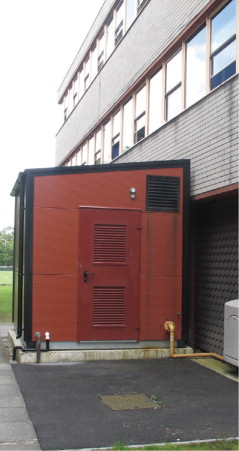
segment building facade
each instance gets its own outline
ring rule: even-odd
[[[237,199],[238,173],[237,163],[238,147],[238,85],[239,59],[238,30],[239,0],[125,0],[121,1],[105,0],[74,61],[68,71],[58,91],[58,100],[63,110],[63,124],[56,136],[56,166],[92,165],[104,163],[122,163],[190,159],[191,163],[190,190],[191,194],[190,239],[191,282],[190,295],[190,344],[203,350],[223,352],[223,319],[225,302],[237,298]]]

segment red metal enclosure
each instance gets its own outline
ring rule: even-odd
[[[24,340],[29,343],[35,341],[35,333],[39,331],[43,337],[47,330],[51,335],[51,341],[60,342],[100,341],[105,340],[169,340],[163,324],[167,320],[173,320],[176,325],[176,340],[182,340],[182,318],[187,315],[186,287],[185,283],[187,211],[186,206],[188,202],[189,161],[120,165],[102,165],[101,169],[93,167],[59,168],[52,170],[27,171],[24,179],[26,206],[26,221],[29,225],[29,231],[25,226],[23,234],[25,250],[24,258],[29,257],[25,270],[25,291],[22,299],[23,309]],[[130,193],[131,187],[136,189],[135,197]]]

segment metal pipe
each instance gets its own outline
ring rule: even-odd
[[[40,363],[41,346],[41,337],[40,332],[36,332],[36,334],[35,335],[37,340],[36,341],[36,363]]]
[[[211,357],[223,361],[225,361],[223,357],[220,355],[216,353],[210,352],[212,353],[198,353],[180,354],[176,354],[175,352],[175,348],[174,344],[175,340],[174,339],[175,323],[172,321],[166,321],[164,325],[165,330],[170,333],[170,357],[173,358],[192,358]]]
[[[18,230],[19,238],[19,244],[18,253],[19,251],[18,260],[18,294],[17,292],[18,300],[18,304],[17,308],[18,312],[17,323],[17,340],[22,336],[22,325],[23,303],[23,268],[24,264],[23,260],[24,250],[23,251],[24,243],[24,217],[25,213],[24,206],[24,194],[25,182],[25,178],[22,174],[20,185],[20,194],[19,217],[19,232]]]
[[[50,334],[49,332],[45,332],[46,349],[48,352],[50,348]]]

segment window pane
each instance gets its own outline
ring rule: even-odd
[[[132,138],[133,116],[132,103],[132,99],[124,105],[123,116],[123,152],[129,149],[132,145]]]
[[[167,98],[167,120],[169,120],[179,113],[180,113],[181,109],[181,87],[179,87],[179,88],[172,92]]]
[[[109,163],[111,160],[111,134],[110,125],[110,121],[104,125],[104,163]]]
[[[113,118],[113,137],[120,132],[120,110]]]
[[[170,91],[176,85],[181,82],[182,76],[182,51],[180,50],[167,64],[167,70],[166,75],[167,73],[166,80],[166,92]]]
[[[150,79],[150,83],[149,106],[149,133],[153,132],[155,130],[161,125],[162,119],[162,70],[159,71],[159,72]]]
[[[87,162],[87,144],[86,142],[83,146],[82,151],[82,165],[86,164]]]
[[[136,16],[136,0],[125,0],[127,1],[126,6],[126,28],[130,28],[129,27],[132,23],[134,20]]]
[[[212,74],[218,73],[220,71],[231,63],[236,59],[236,40],[233,41],[233,42],[224,48],[212,58]]]
[[[236,0],[232,0],[229,4],[212,19],[211,28],[211,52],[213,52],[218,48],[232,36],[236,33]]]
[[[96,135],[96,147],[95,152],[99,152],[97,151],[101,150],[101,130],[99,130]]]
[[[74,154],[71,159],[71,165],[74,166],[76,165],[76,154]]]
[[[109,57],[112,52],[114,48],[114,21],[112,20],[108,26],[107,31],[107,58]]]
[[[99,56],[103,51],[104,53],[105,47],[105,36],[104,34],[100,37],[99,42]]]
[[[186,81],[186,107],[192,104],[201,98],[205,94],[206,84],[206,27],[204,27],[196,36],[187,43],[187,58]]]
[[[236,73],[236,61],[233,61],[233,62],[223,69],[218,73],[212,77],[211,78],[211,89],[213,89],[218,86]]]
[[[91,66],[91,79],[94,80],[92,79],[96,76],[98,69],[98,59],[97,48],[96,46],[92,53]]]
[[[88,164],[93,165],[94,163],[94,148],[95,140],[94,135],[89,141],[89,153]]]
[[[113,139],[112,152],[112,159],[116,158],[119,154],[119,137],[117,137],[114,141]]]
[[[145,113],[144,115],[139,118],[139,119],[135,121],[135,142],[137,142],[144,138],[145,136],[145,122],[146,118]]]
[[[84,93],[84,74],[83,69],[80,73],[79,82],[79,97],[81,98]]]
[[[81,151],[82,153],[81,149],[77,151],[76,156],[76,164],[79,165],[81,164]]]
[[[121,21],[123,21],[124,10],[124,6],[123,1],[121,5],[117,10],[116,15],[116,28],[120,25]]]
[[[141,113],[145,111],[146,107],[146,86],[144,86],[136,95],[136,117],[138,117]]]

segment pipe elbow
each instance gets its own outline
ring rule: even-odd
[[[165,330],[168,332],[174,332],[175,328],[175,323],[172,321],[166,321],[164,325]]]

